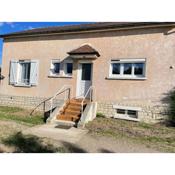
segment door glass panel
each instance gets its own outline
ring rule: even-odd
[[[90,81],[91,79],[91,64],[82,64],[82,75],[81,80],[83,80]]]

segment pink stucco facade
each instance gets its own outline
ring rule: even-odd
[[[5,77],[0,86],[1,94],[24,96],[48,97],[52,95],[65,84],[72,85],[73,89],[72,96],[76,96],[77,80],[77,75],[78,61],[73,61],[73,73],[72,78],[54,78],[48,77],[52,58],[53,59],[59,59],[62,61],[68,57],[67,51],[77,48],[81,45],[86,43],[90,44],[100,53],[100,57],[93,60],[92,84],[96,89],[95,98],[97,102],[117,102],[124,101],[128,104],[128,101],[135,101],[149,103],[160,103],[167,93],[173,89],[175,85],[175,34],[172,32],[174,28],[168,27],[162,27],[160,28],[156,28],[136,29],[107,32],[62,35],[35,37],[12,39],[7,39],[4,41],[3,50],[2,73]],[[32,59],[39,60],[39,74],[38,85],[29,88],[23,87],[15,87],[9,84],[9,67],[11,59]],[[125,58],[129,59],[146,58],[146,80],[117,80],[119,79],[112,80],[106,78],[109,77],[109,67],[111,59],[123,59]]]

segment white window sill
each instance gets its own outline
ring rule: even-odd
[[[14,84],[15,87],[31,87],[31,85],[19,84]]]
[[[147,78],[145,77],[106,77],[107,80],[147,80]]]
[[[133,118],[126,115],[121,115],[117,114],[113,117],[115,118],[124,120],[133,121],[137,122],[141,120],[137,118]]]
[[[50,75],[47,77],[52,78],[72,78],[72,76],[68,75]]]

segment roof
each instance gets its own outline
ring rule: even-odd
[[[100,54],[97,52],[99,51],[97,51],[92,47],[90,45],[86,44],[87,45],[80,46],[80,47],[69,52],[67,53],[70,55],[77,55],[90,54],[94,54],[98,56],[99,58]]]
[[[168,26],[175,25],[175,22],[96,22],[98,23],[93,23],[74,25],[57,26],[51,27],[39,28],[28,30],[17,32],[0,35],[1,39],[2,38],[12,37],[10,38],[17,37],[31,36],[36,36],[45,34],[46,35],[50,34],[54,34],[78,32],[97,31],[101,30],[114,29],[121,29],[135,27],[140,27],[163,26]]]

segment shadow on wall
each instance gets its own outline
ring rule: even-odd
[[[167,121],[166,121],[168,125],[173,126],[175,126],[175,88],[173,88],[173,89],[168,92],[169,93],[164,94],[165,96],[165,97],[161,99],[163,100],[161,100],[164,105],[165,103],[168,107],[168,112],[167,110],[168,117]]]

